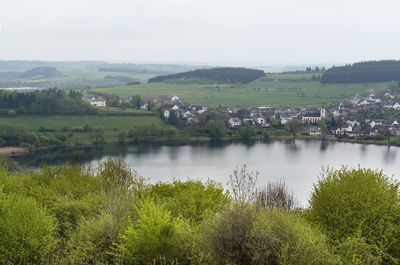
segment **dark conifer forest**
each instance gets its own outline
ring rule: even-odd
[[[322,74],[321,82],[326,84],[335,83],[358,83],[377,82],[400,81],[400,61],[394,60],[383,60],[381,61],[373,61],[361,62],[338,67],[334,67],[329,69]]]

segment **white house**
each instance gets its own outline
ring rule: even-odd
[[[145,103],[141,105],[140,108],[142,110],[147,110],[148,108],[148,103]]]
[[[350,125],[346,126],[348,127],[343,127],[342,130],[342,134],[347,133],[351,133],[353,131],[353,127]]]
[[[249,123],[253,125],[255,124],[255,122],[253,118],[244,118],[243,121],[243,123]]]
[[[313,127],[309,129],[309,135],[312,136],[321,136],[321,128],[317,127]]]
[[[163,114],[166,119],[168,119],[170,115],[170,111],[168,110],[164,110],[164,113]]]
[[[183,117],[187,119],[191,117],[192,116],[194,115],[188,110],[189,111],[186,111],[183,115]]]
[[[92,98],[94,99],[90,99],[89,102],[92,106],[97,107],[105,107],[106,105],[106,101],[104,99],[98,98]]]
[[[361,123],[356,120],[347,120],[346,123],[347,124],[351,125],[353,127],[359,126],[360,124]]]
[[[264,118],[263,117],[259,117],[257,118],[256,119],[256,123],[263,126],[263,124],[264,126],[266,122]]]
[[[397,102],[391,107],[396,110],[400,110],[400,104]]]
[[[294,118],[287,116],[283,117],[282,116],[280,120],[282,125],[286,124],[286,123]]]
[[[207,111],[207,107],[205,106],[202,107],[202,108],[198,110],[198,114],[199,112],[200,114],[206,112]]]
[[[230,118],[228,122],[231,127],[241,126],[239,125],[241,125],[241,121],[240,119],[236,117],[231,117],[233,118]]]
[[[181,99],[177,96],[172,96],[171,99],[171,101],[178,101]]]

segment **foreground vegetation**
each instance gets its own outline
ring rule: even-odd
[[[226,191],[221,184],[210,181],[204,183],[192,180],[150,184],[120,160],[110,159],[99,165],[98,169],[90,169],[74,165],[55,167],[44,166],[41,170],[16,174],[0,168],[0,262],[8,264],[328,264],[398,264],[400,253],[398,238],[400,231],[399,183],[379,172],[363,169],[327,169],[315,185],[309,202],[310,206],[305,209],[297,208],[295,199],[283,182],[270,183],[265,189],[256,189],[257,173],[248,172],[245,166],[234,170]]]

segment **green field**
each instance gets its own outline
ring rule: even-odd
[[[102,116],[92,115],[74,116],[58,115],[56,116],[27,116],[5,117],[0,117],[0,123],[17,124],[26,126],[34,130],[39,130],[41,126],[45,127],[47,129],[51,129],[59,131],[65,126],[69,129],[78,126],[84,126],[87,124],[91,127],[95,127],[100,126],[104,127],[104,130],[125,130],[132,129],[136,125],[148,125],[152,124],[160,126],[165,126],[164,121],[157,117],[153,116]]]
[[[339,102],[346,97],[357,94],[363,95],[371,91],[384,90],[396,84],[391,82],[381,83],[351,84],[322,84],[317,81],[311,81],[313,74],[317,75],[321,73],[285,73],[283,74],[269,74],[265,77],[244,85],[214,84],[184,84],[162,83],[150,83],[138,85],[103,88],[95,88],[90,91],[101,93],[112,94],[119,96],[125,96],[138,94],[143,95],[157,96],[164,95],[171,96],[176,95],[182,98],[186,102],[194,104],[238,106],[246,107],[257,106],[269,106],[274,105],[297,106],[320,106],[331,103]]]
[[[90,134],[87,132],[78,132],[70,130],[76,127],[82,127],[88,124],[92,129],[99,126],[104,128],[104,136],[107,141],[116,141],[120,131],[128,131],[136,126],[144,126],[153,124],[160,127],[166,127],[165,121],[155,116],[102,116],[92,115],[74,116],[58,115],[56,116],[30,116],[0,117],[0,124],[10,124],[23,125],[35,131],[39,131],[40,128],[43,127],[48,130],[55,130],[55,132],[46,132],[46,134],[72,134],[72,139],[75,141],[80,143],[90,141]],[[67,131],[62,130],[65,125],[67,127]]]

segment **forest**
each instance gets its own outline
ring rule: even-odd
[[[260,70],[250,69],[238,67],[219,67],[221,68],[203,69],[199,69],[192,71],[174,74],[154,77],[148,80],[149,83],[169,81],[176,81],[182,79],[198,79],[202,81],[207,81],[223,83],[243,83],[245,84],[265,76],[264,71]]]
[[[373,61],[361,62],[338,67],[333,67],[329,69],[324,72],[321,78],[321,83],[325,84],[340,83],[358,83],[379,82],[396,81],[400,81],[400,61],[394,60],[383,60],[381,61]]]
[[[0,90],[0,111],[5,114],[15,115],[16,114],[37,114],[44,115],[67,114],[90,114],[97,113],[96,109],[82,99],[82,94],[77,91],[72,91],[66,92],[65,90],[57,89],[45,89],[31,92],[21,93],[14,91]]]
[[[75,164],[53,167],[43,165],[40,170],[17,173],[10,172],[4,166],[0,168],[0,263],[7,264],[213,264],[294,264],[323,264],[398,264],[400,256],[400,217],[399,183],[381,172],[360,168],[324,169],[311,192],[308,208],[301,208],[283,180],[271,182],[265,187],[259,188],[257,184],[258,173],[249,171],[245,165],[234,169],[226,186],[211,180],[206,181],[192,180],[151,183],[122,161],[114,157],[101,162],[96,169]]]

